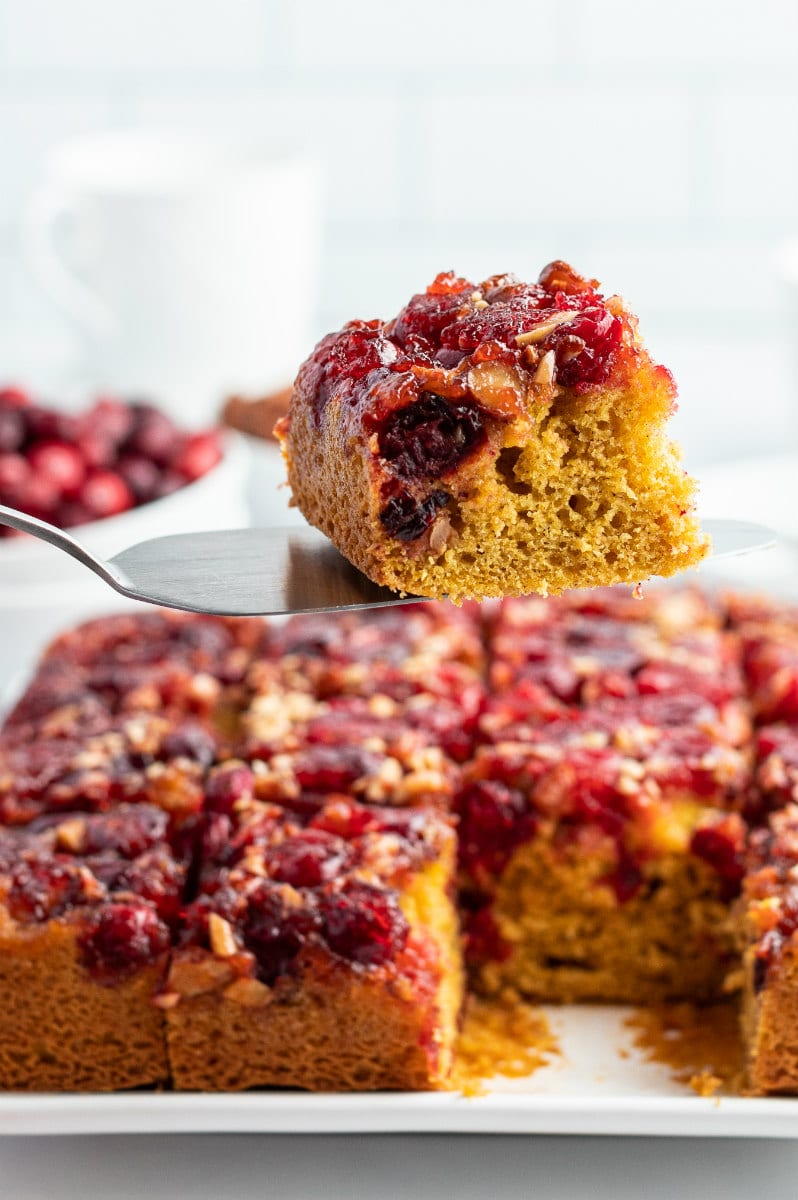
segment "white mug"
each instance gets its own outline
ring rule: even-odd
[[[25,224],[28,259],[43,288],[77,324],[85,340],[86,372],[90,383],[129,394],[150,394],[176,417],[197,424],[217,415],[222,398],[231,392],[260,393],[286,385],[309,350],[316,295],[320,208],[317,170],[312,162],[289,152],[266,151],[251,143],[232,144],[196,135],[127,131],[79,139],[59,145],[47,158],[45,182],[31,200]]]

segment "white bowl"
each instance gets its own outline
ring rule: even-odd
[[[0,540],[0,696],[12,689],[15,681],[32,666],[48,641],[60,630],[94,615],[136,607],[67,555],[45,543],[29,538]],[[244,439],[234,434],[224,435],[224,454],[220,463],[200,479],[163,498],[116,516],[69,530],[75,537],[94,553],[106,557],[146,539],[169,533],[242,527],[250,522],[245,496],[247,481],[248,454]]]

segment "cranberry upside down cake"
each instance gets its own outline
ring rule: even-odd
[[[553,262],[533,285],[504,274],[476,284],[442,273],[425,292],[414,296],[393,321],[353,321],[323,339],[299,371],[287,416],[277,424],[294,499],[309,522],[321,529],[353,564],[378,583],[408,594],[451,600],[546,593],[670,575],[698,562],[708,549],[694,516],[694,484],[680,467],[678,450],[665,434],[666,421],[675,407],[676,388],[668,369],[653,362],[638,336],[636,319],[619,296],[606,297],[564,262]]]
[[[155,612],[96,620],[56,640],[0,734],[0,1086],[18,1089],[104,1090],[149,1085],[220,1091],[279,1084],[313,1089],[437,1088],[447,1086],[465,983],[479,995],[562,1001],[708,1000],[739,991],[752,1092],[798,1091],[798,610],[742,597],[710,598],[685,589],[652,593],[640,602],[617,590],[509,600],[493,607],[426,605],[331,617],[300,617],[282,626]]]

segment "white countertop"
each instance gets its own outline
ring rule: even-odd
[[[390,1197],[516,1200],[582,1200],[690,1200],[694,1198],[742,1200],[766,1193],[770,1200],[794,1200],[798,1175],[798,1143],[738,1140],[511,1137],[277,1137],[251,1136],[193,1136],[0,1139],[0,1192],[5,1200],[176,1200],[186,1196],[194,1200],[307,1200],[319,1193],[327,1200],[380,1200]]]

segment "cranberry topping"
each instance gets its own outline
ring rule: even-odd
[[[402,487],[391,498],[379,514],[380,521],[388,534],[401,541],[407,542],[414,541],[426,531],[434,520],[436,515],[448,502],[450,498],[446,492],[437,490],[423,500],[418,500]]]
[[[11,875],[6,903],[12,918],[22,922],[41,922],[61,915],[69,909],[85,902],[88,881],[78,865],[66,859],[59,860],[45,853],[38,855],[34,853],[27,856],[15,865]]]
[[[708,863],[721,877],[723,898],[729,899],[738,894],[745,871],[744,855],[745,835],[744,825],[739,817],[732,814],[712,824],[699,827],[693,834],[690,845],[691,852]]]
[[[432,393],[423,393],[416,402],[392,411],[378,434],[380,452],[394,474],[410,482],[433,480],[446,476],[487,440],[482,418],[474,403],[449,401]]]
[[[520,844],[534,837],[537,826],[536,817],[529,811],[523,793],[497,781],[488,780],[474,783],[464,789],[457,800],[460,817],[460,861],[466,869],[473,870],[481,867],[492,872],[498,872],[506,865],[514,849]]]
[[[210,767],[216,756],[216,741],[210,731],[198,722],[184,721],[168,733],[161,743],[161,754],[166,758],[187,758],[205,767]]]
[[[100,906],[91,915],[81,939],[81,945],[84,961],[89,969],[97,975],[118,977],[153,962],[169,949],[171,941],[168,928],[159,918],[154,909],[143,903],[113,903]]]
[[[620,845],[618,861],[613,871],[600,881],[611,887],[619,904],[624,904],[636,896],[642,887],[644,879],[639,863],[624,847]]]
[[[502,937],[486,896],[466,894],[461,895],[461,905],[465,910],[465,934],[466,938],[465,951],[468,962],[477,963],[486,961],[503,962],[507,960],[512,952],[512,948]]]
[[[362,777],[375,774],[383,761],[380,756],[356,746],[342,746],[332,747],[317,745],[300,752],[294,762],[294,771],[297,781],[302,788],[312,791],[335,792],[344,792]]]
[[[390,336],[402,346],[419,347],[419,339],[433,350],[439,343],[442,330],[459,316],[466,307],[466,297],[474,292],[474,285],[449,273],[443,273],[438,275],[426,292],[415,295],[397,317],[390,328]]]
[[[360,881],[347,881],[340,890],[322,896],[320,905],[324,939],[332,951],[342,957],[364,966],[378,966],[387,962],[401,952],[407,942],[409,927],[394,893]]]
[[[231,813],[238,802],[252,797],[255,784],[255,775],[246,764],[229,763],[218,768],[210,774],[206,786],[206,804],[211,811],[226,814]]]
[[[167,840],[169,820],[167,813],[148,805],[127,805],[111,813],[82,817],[83,833],[81,852],[86,855],[112,851],[129,861]],[[57,819],[63,822],[66,818],[62,813]]]
[[[299,888],[318,887],[332,879],[346,868],[351,859],[351,850],[343,840],[317,828],[305,830],[301,835],[288,837],[269,853],[268,862],[272,878]]]
[[[264,880],[248,896],[249,901],[243,931],[246,947],[255,955],[258,977],[270,986],[278,977],[287,973],[309,937],[318,929],[319,919],[311,893],[306,893],[300,903],[295,896],[289,897],[281,886]]]
[[[571,322],[556,329],[544,343],[545,347],[554,349],[557,366],[557,380],[561,385],[579,390],[588,386],[603,382],[609,373],[613,353],[621,343],[623,331],[621,321],[602,307],[594,307],[585,310]]]

